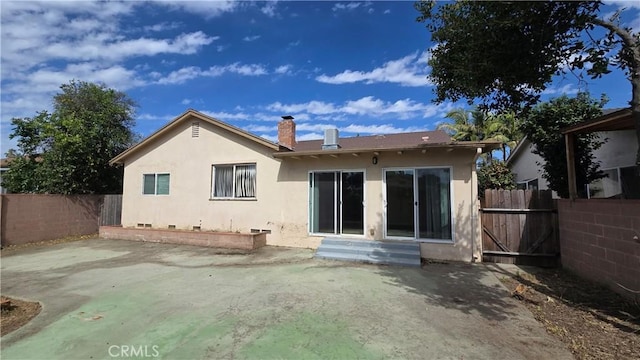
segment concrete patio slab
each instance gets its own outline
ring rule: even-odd
[[[527,309],[512,298],[491,271],[482,265],[460,264],[433,264],[420,268],[390,267],[315,260],[311,250],[266,247],[249,254],[218,254],[215,249],[178,245],[95,239],[3,254],[1,268],[2,294],[42,302],[42,312],[26,326],[1,338],[2,359],[84,359],[142,357],[177,359],[283,358],[288,359],[421,358],[507,359],[573,358],[563,344],[546,334]]]

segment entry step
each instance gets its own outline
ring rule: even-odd
[[[419,243],[392,241],[379,241],[352,239],[330,238],[324,238],[315,255],[316,258],[370,263],[419,267],[421,264]]]

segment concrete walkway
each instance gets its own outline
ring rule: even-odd
[[[512,299],[493,273],[482,265],[456,264],[428,265],[422,269],[366,265],[314,260],[310,250],[266,247],[251,255],[219,255],[213,249],[184,246],[95,239],[6,254],[1,259],[2,295],[41,301],[43,311],[26,326],[2,338],[0,356],[4,359],[96,359],[106,358],[229,359],[257,358],[262,359],[391,358],[414,359],[572,359],[571,355],[561,343],[547,335],[525,307]]]

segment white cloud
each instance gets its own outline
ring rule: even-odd
[[[216,77],[221,76],[226,73],[233,73],[245,76],[258,76],[265,75],[268,73],[265,67],[259,64],[243,64],[235,63],[224,66],[213,66],[208,69],[202,69],[199,67],[194,66],[186,67],[173,71],[166,76],[158,79],[156,83],[165,85],[170,84],[182,84],[189,80],[200,77]]]
[[[264,6],[260,9],[262,13],[266,15],[266,16],[273,17],[276,15],[276,9],[278,2],[277,0],[270,0],[272,1],[267,1]]]
[[[261,38],[261,35],[255,35],[253,36],[247,36],[243,38],[243,41],[248,42],[252,42],[257,40]]]
[[[609,5],[616,6],[621,8],[634,9],[632,8],[640,9],[640,2],[639,2],[635,0],[607,0],[603,1],[605,5]]]
[[[341,3],[337,3],[332,7],[332,11],[334,12],[343,11],[351,11],[361,7],[362,5],[362,8],[366,8],[370,7],[373,3],[366,1],[368,2],[357,2]]]
[[[391,10],[389,9],[385,9],[387,10],[384,10],[383,14],[390,14],[391,12]]]
[[[158,32],[170,30],[175,29],[181,26],[181,24],[177,22],[163,22],[157,24],[145,26],[144,25],[143,30],[146,32]]]
[[[228,12],[231,12],[237,9],[242,5],[242,1],[226,0],[204,1],[180,0],[155,0],[154,3],[166,6],[171,9],[182,10],[207,18],[211,18],[216,17]]]
[[[323,139],[323,134],[321,133],[308,133],[304,134],[299,135],[301,136],[296,135],[296,140],[299,141],[316,140]]]
[[[188,105],[193,102],[191,101],[193,100],[188,99],[187,100],[186,98],[182,100],[181,103],[183,105]]]
[[[541,92],[541,94],[546,95],[557,95],[574,94],[578,93],[579,89],[575,88],[576,87],[572,84],[566,84],[566,85],[559,87],[550,86],[545,89],[545,90]]]
[[[276,68],[274,71],[277,74],[289,74],[291,73],[292,65],[288,64],[287,65],[283,65]]]
[[[323,74],[317,77],[316,80],[323,83],[334,84],[339,84],[363,82],[367,84],[380,83],[396,83],[402,86],[408,86],[415,87],[432,85],[427,78],[427,64],[428,52],[420,53],[417,52],[399,59],[386,62],[382,66],[369,71],[360,71],[346,70],[336,75],[332,76]]]
[[[379,117],[392,116],[399,119],[406,119],[418,117],[425,118],[436,116],[442,116],[453,108],[452,103],[434,104],[427,104],[416,102],[410,99],[403,99],[392,102],[385,101],[368,96],[355,100],[350,100],[340,104],[330,103],[316,100],[305,103],[289,104],[283,104],[278,101],[267,106],[267,110],[285,113],[298,113],[315,115],[348,116],[360,116]]]

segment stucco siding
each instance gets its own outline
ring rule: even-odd
[[[634,130],[622,130],[620,131],[611,131],[598,133],[600,139],[605,141],[601,147],[593,152],[594,157],[600,162],[600,169],[607,169],[633,166],[635,163],[636,150],[638,145],[636,136]]]
[[[534,145],[527,140],[525,140],[528,144],[525,148],[520,151],[515,158],[510,161],[509,166],[514,174],[515,176],[516,184],[534,179],[538,179],[538,185],[540,190],[548,190],[548,182],[542,176],[542,165],[538,165],[544,163],[544,159],[538,155],[532,152]]]
[[[468,261],[472,260],[472,241],[477,240],[480,227],[477,221],[475,194],[474,150],[457,149],[449,152],[442,150],[416,151],[403,153],[383,152],[378,155],[378,164],[372,164],[372,153],[364,153],[357,157],[347,153],[338,157],[320,156],[317,160],[309,157],[280,159],[273,159],[273,150],[209,124],[201,123],[199,138],[192,138],[190,122],[185,122],[147,147],[130,156],[125,166],[122,222],[124,227],[134,227],[138,224],[151,224],[153,228],[165,229],[170,225],[175,225],[177,229],[190,229],[194,226],[200,226],[202,230],[211,230],[248,232],[252,229],[268,230],[267,243],[272,245],[316,248],[323,237],[309,235],[309,172],[323,170],[361,170],[365,172],[365,226],[363,238],[381,240],[384,236],[383,170],[389,168],[452,167],[452,180],[453,243],[421,243],[422,257],[429,258]],[[211,200],[211,168],[213,164],[230,164],[235,163],[256,163],[256,200]],[[143,176],[147,173],[170,173],[170,195],[143,195]],[[475,248],[477,257],[480,250]]]

